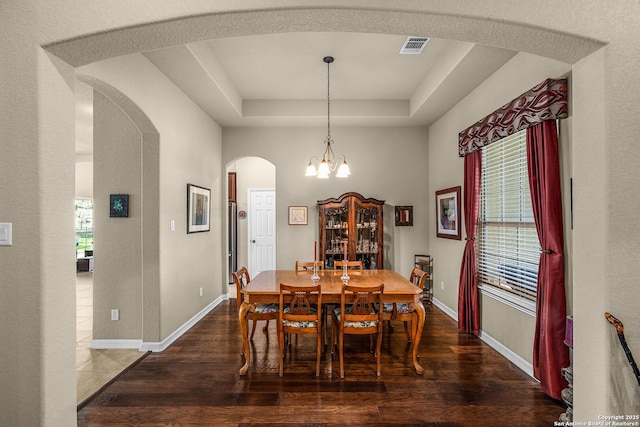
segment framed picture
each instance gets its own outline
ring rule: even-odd
[[[413,206],[395,206],[395,226],[413,226]]]
[[[307,213],[308,215],[308,206],[289,206],[289,225],[308,225]]]
[[[231,202],[237,202],[236,197],[237,199],[237,183],[236,172],[229,172],[228,175],[228,201]]]
[[[461,214],[460,210],[461,188],[462,187],[458,186],[442,190],[436,191],[436,199],[437,237],[452,239],[461,240]]]
[[[210,231],[210,209],[211,193],[209,189],[191,184],[187,184],[187,233],[203,232]]]
[[[128,210],[129,194],[110,194],[110,217],[123,218],[128,217]]]

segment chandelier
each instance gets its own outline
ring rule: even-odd
[[[330,103],[329,90],[330,86],[329,71],[329,66],[335,60],[330,55],[322,59],[327,65],[327,136],[324,142],[325,146],[325,150],[321,162],[317,157],[312,156],[307,166],[305,176],[315,176],[320,179],[327,179],[332,172],[337,168],[336,177],[343,178],[350,176],[350,171],[345,156],[336,157],[333,150],[332,146],[334,142],[331,137],[330,130]]]

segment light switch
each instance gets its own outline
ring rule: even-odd
[[[12,244],[12,223],[0,223],[0,245],[11,246]]]
[[[170,229],[171,231],[175,231],[176,227],[175,222],[175,220],[171,220],[170,223]]]

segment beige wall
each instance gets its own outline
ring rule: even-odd
[[[0,391],[3,423],[11,425],[75,425],[73,214],[74,150],[73,71],[70,67],[137,51],[208,38],[283,31],[360,31],[419,34],[483,43],[542,55],[572,64],[574,216],[573,299],[575,338],[574,404],[577,420],[596,420],[602,414],[639,414],[635,381],[611,327],[603,319],[603,310],[610,310],[626,323],[628,344],[636,355],[640,353],[640,315],[636,285],[640,280],[635,258],[640,249],[640,228],[634,226],[640,205],[640,195],[629,190],[640,186],[640,152],[637,148],[640,110],[640,47],[639,2],[630,0],[606,3],[596,0],[557,2],[541,1],[535,9],[508,1],[478,2],[355,0],[327,4],[323,1],[281,0],[269,4],[278,11],[265,10],[264,2],[253,0],[226,2],[163,2],[159,8],[156,1],[122,2],[29,0],[3,2],[0,16],[1,74],[0,128],[3,154],[0,158],[0,221],[14,223],[14,246],[0,248],[3,296],[0,300],[1,341],[15,344],[0,349],[1,364],[14,368],[0,371],[0,383],[9,385]],[[165,303],[178,296],[175,308],[154,321],[164,329],[158,337],[185,321],[199,304],[191,299],[206,271],[184,278],[171,262],[172,256],[211,249],[214,276],[222,244],[214,232],[209,236],[167,238],[167,220],[183,218],[184,178],[196,179],[220,192],[219,170],[189,172],[188,164],[202,165],[197,159],[189,158],[178,146],[194,133],[161,124],[176,112],[157,111],[166,105],[138,95],[135,100],[162,130],[160,234],[164,249],[162,282],[181,284],[163,295]],[[200,121],[195,141],[203,141],[206,132],[219,151],[219,131],[190,106],[180,119]],[[154,94],[155,85],[130,76],[137,87],[123,93]],[[460,250],[452,244],[438,256],[454,259]],[[294,243],[313,239],[311,228],[291,239]],[[314,197],[296,198],[291,195],[279,202],[314,202]],[[215,295],[222,273],[207,286]],[[48,49],[66,62],[45,53],[42,46],[61,41]],[[220,196],[213,219],[220,222]],[[441,183],[436,179],[429,184],[429,193]],[[186,16],[194,17],[182,22],[173,19]],[[165,160],[176,154],[175,163]]]
[[[75,173],[76,178],[75,191],[75,195],[76,199],[93,199],[93,162],[76,162]]]
[[[298,128],[224,129],[223,162],[248,155],[257,155],[273,163],[276,168],[276,196],[277,268],[292,269],[296,260],[313,258],[313,241],[318,239],[318,216],[317,201],[339,196],[344,193],[352,191],[386,201],[384,215],[385,267],[393,269],[408,277],[413,265],[413,254],[424,252],[427,247],[428,197],[426,129],[417,128],[332,128],[335,152],[346,156],[352,172],[350,178],[342,179],[332,177],[328,181],[304,176],[305,168],[311,156],[321,157],[324,147],[323,142],[326,128]],[[394,227],[394,205],[414,205],[414,227]],[[288,206],[309,206],[308,226],[288,226]]]
[[[608,408],[615,408],[622,413],[639,413],[640,398],[633,403],[619,404],[620,395],[611,390],[629,383],[629,379],[618,381],[618,386],[613,385],[612,378],[630,368],[621,362],[610,364],[610,355],[621,349],[603,316],[604,312],[611,310],[611,280],[618,275],[610,252],[613,248],[609,239],[611,217],[621,216],[608,207],[611,191],[609,187],[610,171],[608,146],[612,147],[605,126],[607,97],[605,88],[606,48],[575,64],[572,76],[574,126],[573,130],[574,200],[574,334],[574,397],[579,413],[589,413],[591,418],[597,416],[596,410],[605,402]],[[631,309],[624,316],[617,310],[619,316],[628,321]],[[627,292],[627,298],[634,300],[632,295]],[[584,373],[575,377],[575,372]],[[639,318],[634,324],[640,324]]]
[[[94,95],[94,114],[96,118],[94,129],[94,260],[93,340],[125,339],[142,340],[142,260],[143,246],[142,223],[143,219],[142,152],[142,135],[120,108],[97,91]],[[129,194],[129,214],[127,218],[110,218],[110,194]],[[111,321],[111,309],[119,309],[119,321]]]
[[[76,199],[93,199],[93,173],[92,144],[89,143],[93,140],[93,129],[92,112],[87,108],[91,105],[93,98],[93,89],[89,86],[77,81],[74,86],[76,103],[76,109],[75,113],[76,117],[75,131],[76,149],[75,190]]]

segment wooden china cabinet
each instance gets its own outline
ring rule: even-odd
[[[344,259],[345,241],[347,245],[347,260],[361,260],[365,269],[383,268],[383,209],[384,201],[365,197],[355,192],[344,193],[339,197],[318,201],[319,210],[320,242],[320,255],[319,260],[324,263],[325,268],[332,269],[335,261]]]

